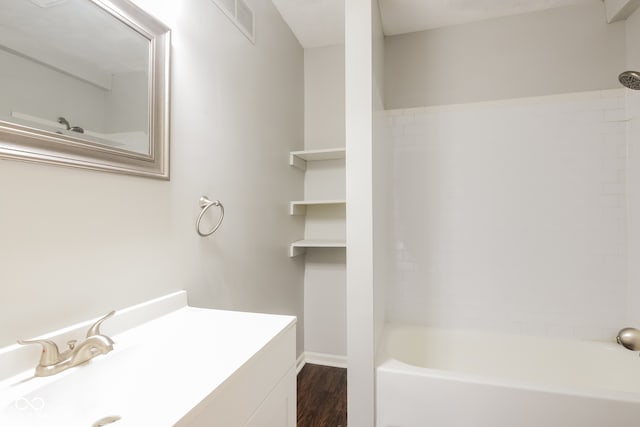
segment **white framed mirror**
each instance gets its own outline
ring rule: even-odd
[[[169,102],[170,32],[169,28],[127,0],[1,0],[0,6],[0,157],[136,175],[169,180]]]

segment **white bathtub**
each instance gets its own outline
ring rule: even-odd
[[[640,426],[640,356],[613,343],[577,341],[393,325],[387,325],[378,357],[376,380],[376,407],[377,427],[607,427]]]

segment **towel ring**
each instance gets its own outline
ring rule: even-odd
[[[196,230],[199,236],[205,237],[209,236],[215,232],[218,229],[222,222],[224,217],[224,208],[221,202],[218,200],[211,201],[207,196],[202,196],[200,199],[200,203],[201,211],[197,219],[196,224]],[[213,229],[208,232],[204,233],[200,230],[200,224],[204,214],[212,206],[218,206],[220,209],[220,216],[216,224]]]

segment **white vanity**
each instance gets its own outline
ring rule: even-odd
[[[192,308],[188,306],[185,291],[119,311],[101,327],[114,341],[114,350],[107,354],[98,356],[87,363],[48,377],[33,377],[33,369],[38,362],[40,347],[13,345],[0,350],[0,426],[27,427],[49,426],[90,427],[95,425],[124,426],[151,426],[296,427],[295,317]],[[91,320],[41,337],[56,341],[59,345],[70,339],[82,337]]]

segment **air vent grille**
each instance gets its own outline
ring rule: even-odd
[[[245,0],[210,0],[215,4],[220,8],[220,9],[236,26],[251,42],[255,44],[255,20],[253,11],[246,2]]]

